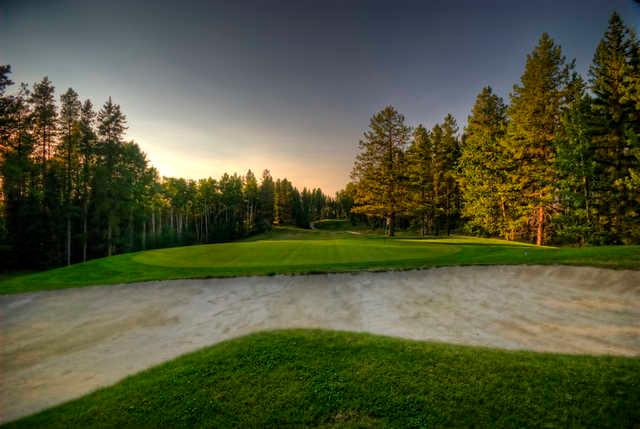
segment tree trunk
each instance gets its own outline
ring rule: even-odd
[[[209,239],[208,226],[208,207],[205,201],[205,218],[204,216],[205,233],[204,242],[207,243]]]
[[[129,251],[133,251],[134,244],[133,241],[133,227],[134,229],[133,222],[133,209],[131,206],[129,216]]]
[[[538,216],[537,229],[537,234],[536,243],[539,247],[543,245],[544,223],[544,208],[541,206],[538,207],[538,211],[537,218]]]
[[[71,265],[71,164],[71,127],[68,122],[67,129],[67,154],[66,177],[67,181],[66,186],[66,201],[67,205],[66,209],[67,213],[67,229],[66,233],[67,237],[66,249],[67,257],[67,265]]]
[[[83,213],[83,262],[86,262],[87,257],[87,253],[88,231],[88,205],[86,201],[85,201]]]
[[[436,178],[434,181],[434,194],[432,210],[433,216],[432,220],[433,224],[433,230],[435,231],[435,235],[439,237],[439,229],[440,225],[438,213],[438,208],[440,203],[439,186],[439,180]]]
[[[112,254],[112,246],[111,242],[112,238],[112,232],[111,219],[108,219],[107,241],[107,247],[108,253],[107,251],[107,256],[111,256]]]
[[[143,221],[142,224],[142,241],[141,239],[142,245],[142,249],[145,250],[146,248],[146,221]]]
[[[388,236],[393,237],[395,234],[395,213],[391,213],[387,218],[387,224],[388,228],[387,233]]]
[[[426,232],[426,208],[425,210],[426,202],[426,195],[425,190],[423,185],[421,188],[421,206],[422,204],[421,211],[421,236],[425,238]]]
[[[589,177],[585,177],[584,182],[584,196],[585,200],[586,218],[587,225],[589,226],[589,232],[587,233],[590,237],[591,233],[591,229],[590,206],[590,186]]]
[[[69,266],[71,263],[71,224],[70,213],[67,213],[66,235],[66,253],[67,265]]]
[[[499,202],[501,212],[503,225],[504,229],[500,228],[500,235],[504,235],[507,240],[512,240],[512,235],[510,231],[506,229],[507,223],[506,207],[505,203],[504,198],[500,197],[500,204]]]
[[[152,235],[155,240],[156,232],[155,211],[155,208],[152,208],[151,213],[151,231]]]
[[[450,235],[450,211],[451,213],[450,206],[450,184],[448,178],[445,183],[446,194],[445,195],[446,200],[445,219],[446,225],[445,223],[447,237],[448,236]]]

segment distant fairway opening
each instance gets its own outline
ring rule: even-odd
[[[573,248],[536,247],[525,243],[517,243],[501,240],[459,236],[424,238],[408,235],[390,239],[362,229],[358,235],[344,230],[303,229],[290,227],[276,227],[272,231],[241,241],[160,249],[119,255],[43,272],[0,279],[0,294],[169,279],[222,277],[330,272],[346,272],[366,270],[402,270],[446,266],[512,264],[557,264],[582,265],[622,269],[626,268],[637,269],[640,265],[640,246],[612,246]]]
[[[385,241],[381,240],[315,239],[311,236],[309,240],[270,240],[184,247],[178,252],[174,249],[164,249],[147,252],[134,256],[133,261],[145,264],[169,267],[260,267],[315,266],[320,267],[343,266],[347,267],[351,264],[364,264],[381,265],[395,261],[420,260],[427,264],[429,260],[460,252],[460,247],[450,246],[436,246],[423,242]]]

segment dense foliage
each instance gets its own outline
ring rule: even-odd
[[[217,180],[209,178],[196,181],[179,178],[160,177],[136,143],[125,141],[126,119],[119,106],[109,98],[97,114],[90,100],[82,101],[71,87],[60,96],[60,104],[56,103],[54,86],[46,77],[29,88],[23,83],[13,95],[5,91],[13,83],[9,78],[10,66],[0,66],[0,163],[1,197],[0,236],[9,246],[0,259],[5,264],[31,268],[60,265],[123,252],[175,245],[229,240],[269,229],[273,223],[286,223],[308,228],[312,220],[336,215],[335,203],[318,189],[298,191],[287,179],[273,179],[267,169],[259,182],[250,170],[243,176],[225,174]]]
[[[607,30],[598,46],[586,81],[574,71],[574,63],[566,61],[559,45],[545,32],[527,59],[520,83],[514,86],[508,107],[489,87],[484,87],[478,96],[463,134],[459,137],[455,119],[450,115],[430,130],[418,125],[411,135],[402,115],[390,106],[373,116],[352,173],[353,183],[342,192],[350,194],[355,205],[353,211],[369,217],[374,222],[385,221],[389,235],[393,235],[396,223],[418,226],[423,234],[434,234],[462,227],[472,233],[531,241],[540,245],[549,242],[611,244],[640,243],[640,45],[633,32],[625,26],[618,14],[612,13]]]

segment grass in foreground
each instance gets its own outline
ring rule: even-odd
[[[291,330],[260,333],[228,341],[179,358],[128,378],[115,385],[8,425],[13,428],[45,427],[62,428],[87,427],[281,427],[285,426],[352,427],[599,427],[635,427],[640,421],[640,359],[544,354],[528,352],[516,352],[396,339],[365,334],[311,330]]]
[[[123,283],[152,280],[282,274],[425,268],[452,265],[497,264],[565,264],[636,269],[640,268],[640,246],[611,246],[580,248],[538,248],[530,245],[499,240],[468,237],[446,237],[419,239],[410,237],[386,238],[379,235],[355,234],[345,231],[306,230],[293,228],[278,228],[271,232],[239,242],[169,248],[119,255],[43,272],[0,280],[0,294],[17,293],[94,285]]]

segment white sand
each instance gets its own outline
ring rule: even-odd
[[[362,331],[408,338],[515,349],[570,353],[640,355],[640,272],[557,266],[488,266],[484,267],[455,267],[416,271],[167,281],[0,296],[0,422],[14,419],[79,396],[174,357],[229,338],[265,329],[307,327]]]

